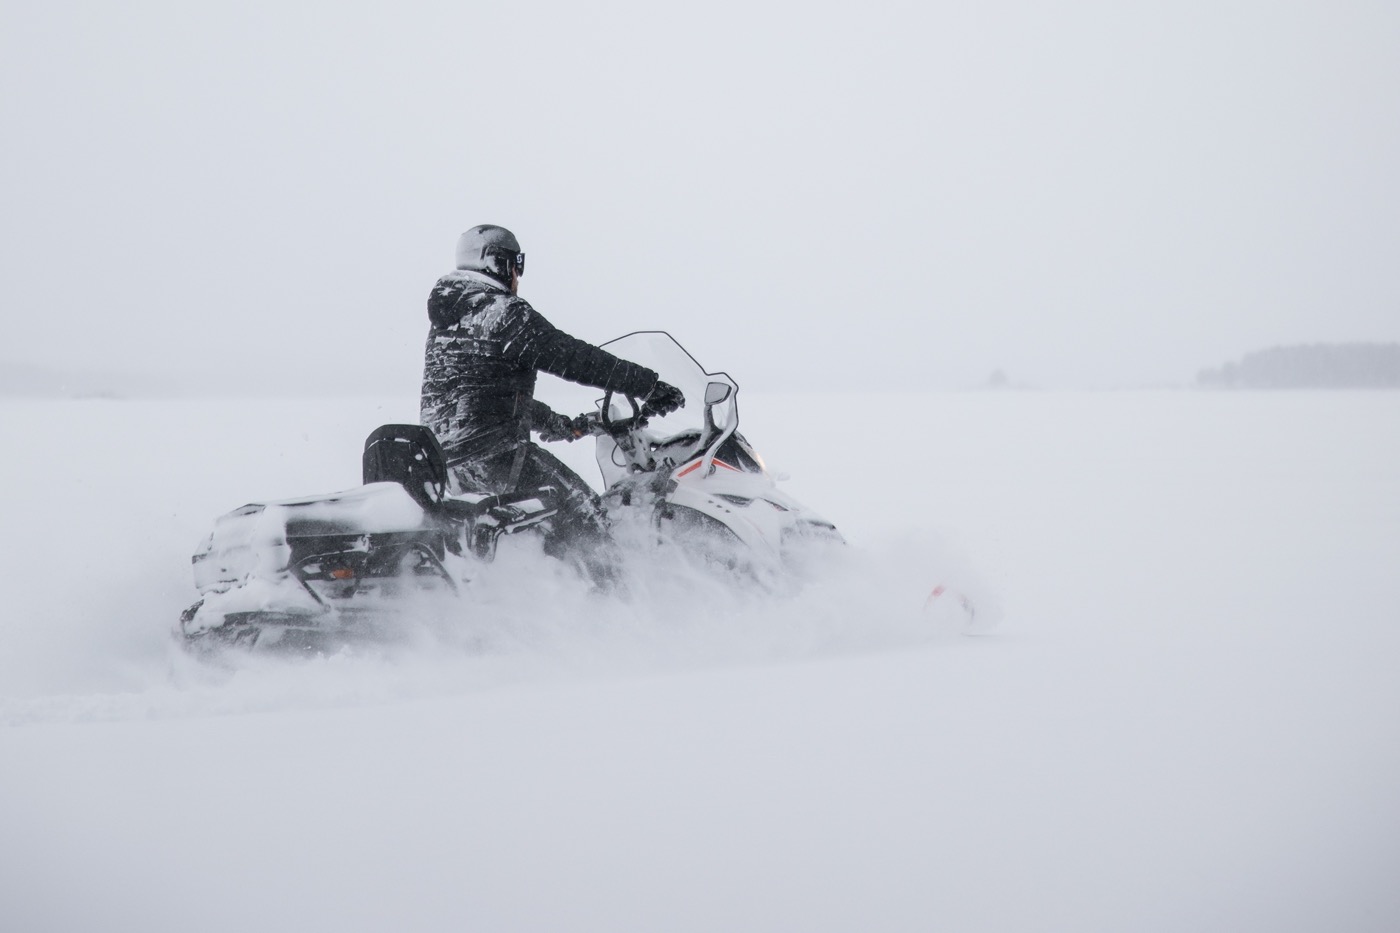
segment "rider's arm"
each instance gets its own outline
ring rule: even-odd
[[[504,355],[533,368],[575,382],[640,398],[646,398],[656,386],[658,378],[654,371],[620,358],[558,330],[521,298],[511,302],[509,325],[506,329]]]
[[[533,430],[543,433],[556,433],[561,425],[567,425],[569,419],[553,410],[545,403],[538,399],[531,399],[531,424]]]

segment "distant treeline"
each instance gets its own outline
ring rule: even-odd
[[[1198,384],[1211,387],[1265,389],[1288,388],[1400,388],[1400,343],[1352,343],[1348,344],[1317,344],[1276,347],[1248,354],[1237,363],[1229,362],[1218,368],[1202,370],[1198,375]]]

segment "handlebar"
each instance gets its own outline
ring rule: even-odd
[[[610,434],[615,436],[620,432],[628,431],[645,425],[645,420],[641,406],[635,398],[629,395],[624,396],[632,409],[633,413],[631,418],[614,421],[610,416],[614,393],[608,389],[601,404],[599,416],[602,427]]]
[[[616,438],[638,428],[647,426],[650,419],[658,414],[632,395],[623,395],[634,413],[629,418],[612,419],[610,415],[615,392],[608,390],[605,394],[598,413],[589,413],[585,416],[595,428],[589,433],[606,434]]]

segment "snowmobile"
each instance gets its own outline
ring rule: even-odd
[[[174,634],[195,652],[237,646],[314,652],[343,642],[392,637],[397,618],[424,606],[423,598],[469,601],[471,580],[494,556],[502,538],[542,528],[558,511],[558,491],[548,486],[501,494],[449,492],[447,462],[436,436],[422,425],[383,425],[367,436],[362,457],[363,486],[334,494],[248,504],[221,517],[191,559],[200,599],[182,614]],[[637,399],[608,393],[586,417],[604,487],[601,500],[619,541],[637,546],[676,547],[725,569],[780,571],[797,551],[842,540],[835,526],[779,490],[758,453],[738,431],[737,384],[725,373],[707,373],[668,333],[640,331],[602,345],[616,355],[644,364],[684,392],[686,406],[660,417]]]

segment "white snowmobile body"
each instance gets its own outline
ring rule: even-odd
[[[602,499],[615,526],[643,518],[654,525],[661,539],[691,547],[720,548],[729,562],[756,562],[779,566],[797,538],[841,539],[832,524],[780,489],[758,453],[738,432],[737,385],[726,373],[707,373],[668,333],[638,332],[602,345],[617,356],[641,362],[681,389],[688,404],[670,415],[650,418],[624,432],[608,430],[607,424],[624,424],[638,413],[633,402],[608,396],[599,405],[604,431],[598,435],[596,456],[607,490]],[[639,513],[634,501],[639,493],[651,492],[656,504],[655,511]]]
[[[501,536],[527,530],[548,521],[556,512],[554,488],[526,489],[505,495],[448,495],[445,459],[433,433],[418,425],[383,425],[365,442],[363,486],[335,494],[247,505],[221,517],[193,557],[194,578],[202,598],[183,614],[175,634],[193,649],[236,644],[309,651],[342,641],[393,637],[396,615],[421,609],[423,598],[467,598],[466,586],[484,561],[491,560]],[[725,374],[707,374],[668,334],[643,331],[604,345],[617,355],[650,366],[686,395],[686,407],[663,417],[648,417],[635,399],[605,397],[593,421],[604,485],[603,504],[620,538],[635,543],[681,546],[731,567],[746,564],[779,567],[797,539],[841,540],[834,526],[779,490],[758,455],[737,431],[737,385]]]

